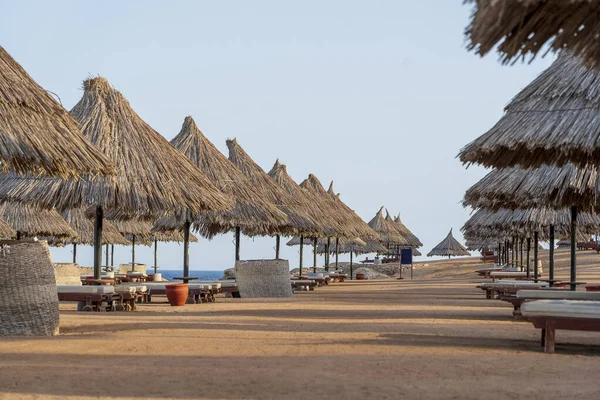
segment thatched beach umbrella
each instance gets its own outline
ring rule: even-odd
[[[2,218],[0,218],[0,240],[4,240],[13,239],[17,237],[17,232]]]
[[[232,201],[213,185],[194,165],[137,115],[123,95],[111,87],[105,78],[87,79],[83,84],[84,95],[71,111],[82,131],[117,167],[117,177],[113,180],[98,178],[93,180],[63,181],[45,178],[39,179],[6,179],[0,183],[0,197],[54,206],[60,210],[88,205],[94,206],[96,210],[96,229],[94,273],[97,278],[100,274],[101,254],[100,246],[103,218],[106,210],[107,219],[126,219],[134,217],[145,219],[155,219],[169,213],[216,211],[233,207]],[[184,273],[187,273],[187,258],[184,254]]]
[[[596,1],[576,0],[572,1],[556,0],[545,1],[535,0],[518,0],[506,1],[484,0],[468,0],[474,5],[470,24],[465,33],[469,41],[468,48],[483,56],[496,47],[502,63],[516,62],[519,58],[525,59],[528,55],[532,59],[541,51],[549,45],[553,51],[560,51],[566,48],[578,55],[588,64],[597,67],[600,63],[600,44],[597,39],[600,28],[600,6]]]
[[[0,216],[17,232],[17,240],[21,237],[31,237],[35,236],[44,237],[69,238],[76,238],[77,234],[55,210],[39,210],[32,206],[24,204],[12,202],[0,203]]]
[[[23,68],[0,46],[0,158],[3,172],[11,170],[21,174],[30,173],[36,175],[43,173],[54,176],[69,177],[77,177],[85,174],[93,176],[97,174],[108,175],[114,174],[114,165],[102,154],[82,135],[73,117],[27,74]]]
[[[392,222],[387,221],[383,214],[384,207],[382,206],[376,214],[368,223],[369,227],[371,227],[374,231],[378,233],[381,242],[388,244],[396,244],[404,246],[407,241],[406,239],[393,224]]]
[[[196,125],[192,117],[188,116],[184,121],[181,130],[171,143],[193,162],[208,178],[219,189],[233,199],[234,205],[233,209],[214,212],[198,213],[190,215],[191,221],[203,236],[210,238],[219,233],[235,231],[236,243],[236,260],[239,260],[239,242],[240,230],[250,236],[269,234],[279,226],[287,222],[287,216],[274,205],[263,199],[264,195],[259,191],[257,187],[251,184],[248,178],[208,140]],[[183,229],[183,221],[177,221],[175,217],[168,217],[172,221],[161,221],[157,222],[157,228],[164,226],[168,228],[179,225],[178,229]]]
[[[402,222],[399,213],[398,216],[392,221],[400,231],[410,244],[411,247],[416,248],[422,247],[423,245],[419,238],[414,235]],[[386,209],[386,221],[392,219]]]
[[[436,256],[447,256],[450,260],[450,257],[455,256],[470,256],[470,254],[465,247],[461,244],[453,237],[451,228],[450,231],[444,240],[443,240],[430,251],[427,255],[427,257]]]

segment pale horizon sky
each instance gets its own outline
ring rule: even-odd
[[[4,3],[0,21],[1,44],[42,87],[57,94],[68,111],[81,98],[81,82],[89,76],[103,76],[128,99],[134,110],[169,141],[178,133],[185,116],[192,115],[203,133],[227,156],[226,138],[237,138],[241,146],[267,172],[278,158],[298,183],[313,172],[327,189],[331,179],[342,200],[368,222],[383,205],[402,220],[425,244],[420,250],[425,255],[453,228],[454,236],[462,242],[461,228],[471,212],[460,205],[465,190],[487,172],[481,167],[464,168],[456,158],[460,148],[493,126],[512,97],[554,61],[552,54],[528,64],[500,65],[495,54],[482,58],[466,51],[463,33],[471,10],[460,1],[307,1],[294,3],[277,1],[229,2],[187,1],[141,1],[119,2],[112,0],[99,3],[72,1],[25,1]],[[233,233],[190,245],[190,269],[219,270],[233,267]],[[242,259],[273,258],[275,238],[243,238]],[[182,245],[159,243],[159,265],[164,269],[181,269]],[[92,265],[92,247],[78,246],[78,260],[81,265]],[[153,265],[152,248],[136,248],[136,261]],[[71,261],[71,247],[52,249],[53,261]],[[290,267],[297,267],[298,249],[282,246],[282,257],[290,259]],[[130,261],[130,248],[116,246],[115,263]],[[307,254],[305,266],[313,265],[311,256]]]

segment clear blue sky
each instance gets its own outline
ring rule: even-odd
[[[332,179],[343,200],[368,222],[383,204],[394,214],[400,212],[404,222],[424,243],[424,255],[453,228],[457,237],[462,240],[459,229],[470,214],[459,203],[465,190],[486,172],[474,166],[466,170],[455,158],[461,147],[490,128],[502,114],[503,106],[525,85],[552,62],[553,56],[509,67],[499,65],[494,54],[482,59],[466,51],[463,33],[470,11],[460,0],[400,1],[264,1],[69,1],[31,1],[5,2],[0,18],[1,43],[41,86],[58,94],[68,110],[81,98],[80,82],[89,76],[103,75],[126,96],[139,115],[170,141],[178,132],[184,117],[191,114],[209,139],[226,154],[225,139],[234,137],[267,172],[277,158],[287,165],[289,172],[298,183],[312,172],[327,186]],[[232,234],[191,245],[191,269],[224,269],[233,266]],[[273,258],[274,239],[243,239],[242,258]],[[182,247],[175,244],[161,244],[159,262],[163,268],[176,269],[182,265]],[[70,248],[52,250],[55,261],[69,261]],[[92,264],[91,248],[78,250],[80,264]],[[138,249],[137,260],[152,265],[151,249]],[[285,248],[282,254],[297,266],[297,248]],[[118,248],[115,261],[126,262],[130,256],[129,248]]]

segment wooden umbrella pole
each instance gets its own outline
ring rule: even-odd
[[[280,235],[276,235],[276,241],[275,258],[276,260],[280,259],[280,239],[281,241]]]
[[[102,251],[102,240],[103,218],[103,210],[101,206],[97,206],[96,208],[94,230],[94,265],[93,263],[94,271],[94,279],[100,279],[101,275]]]
[[[235,230],[235,260],[238,261],[240,260],[240,242],[241,236],[240,227],[236,227]]]
[[[572,291],[576,291],[576,284],[575,286],[576,278],[576,240],[577,218],[577,207],[572,205],[571,210],[571,246],[570,253],[571,257],[570,264],[570,279],[571,283],[570,287]]]
[[[317,263],[317,238],[313,238],[313,273],[316,273]]]
[[[526,258],[527,256],[526,265],[526,271],[527,273],[526,276],[528,280],[530,277],[530,254],[531,242],[531,238],[529,237],[527,238],[526,251]]]
[[[520,241],[520,269],[522,270],[524,266],[523,257],[523,252],[524,238],[521,238]]]
[[[554,278],[554,250],[555,242],[554,244],[555,238],[554,225],[550,225],[549,230],[549,243],[550,247],[549,248],[549,274],[550,284],[551,288],[553,286],[553,282],[552,281]]]
[[[330,258],[330,237],[327,237],[326,250],[326,256],[325,271],[329,271],[329,267],[330,261],[329,256]]]
[[[111,265],[114,266],[114,244],[111,244]]]
[[[351,251],[350,254],[350,277],[352,281],[353,279],[353,251]]]
[[[534,281],[537,282],[538,278],[538,271],[539,247],[539,236],[537,231],[535,231],[534,234]]]
[[[106,263],[105,267],[107,268],[108,271],[109,261],[109,246],[107,243],[105,246],[105,257]]]
[[[501,259],[502,249],[501,242],[498,242],[498,251],[496,259],[498,264],[501,264]]]
[[[77,262],[77,243],[73,243],[73,264],[76,264]]]
[[[131,255],[132,262],[131,260],[132,267],[132,271],[135,271],[135,247],[136,237],[134,234],[132,237],[132,257]]]
[[[157,257],[157,243],[158,241],[155,237],[154,242],[154,273],[156,274],[158,266]]]
[[[338,265],[339,247],[339,238],[336,237],[335,248],[335,266],[336,270],[338,269]]]
[[[186,221],[184,225],[184,245],[183,268],[183,276],[188,278],[189,274],[189,240],[190,228],[190,224],[189,220],[186,219]]]
[[[512,239],[511,252],[511,267],[515,268],[515,238],[513,235]]]
[[[302,275],[303,265],[303,254],[304,238],[302,234],[300,237],[300,244],[299,263],[299,277],[303,276]]]

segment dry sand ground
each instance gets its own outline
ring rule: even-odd
[[[53,338],[5,338],[0,340],[0,399],[50,398],[55,399],[124,398],[177,399],[301,399],[328,398],[361,399],[437,398],[471,399],[492,398],[562,399],[600,394],[600,333],[558,331],[557,354],[544,354],[539,345],[540,332],[527,322],[516,322],[511,317],[511,305],[495,300],[485,300],[483,292],[475,287],[478,280],[471,271],[478,265],[475,259],[436,262],[416,271],[415,280],[347,282],[296,295],[291,299],[271,301],[220,298],[217,303],[171,308],[164,304],[141,305],[140,312],[99,314],[75,313],[71,305],[62,306],[61,336]],[[580,280],[600,282],[599,256],[594,252],[579,252]],[[567,252],[558,253],[559,277],[567,277]]]

